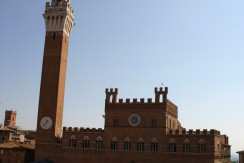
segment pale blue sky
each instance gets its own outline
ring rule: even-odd
[[[228,134],[233,153],[244,148],[243,130],[244,118],[244,104],[243,99],[244,85],[244,0],[206,0],[202,1],[190,0],[119,0],[71,0],[72,5],[75,11],[75,20],[76,24],[70,38],[66,85],[66,89],[63,126],[94,127],[103,127],[104,121],[102,117],[104,110],[105,87],[119,87],[119,98],[154,98],[154,88],[162,82],[169,87],[168,98],[178,106],[179,114],[179,119],[183,127],[190,129],[208,129],[212,128],[220,130],[222,134]],[[0,121],[3,122],[5,109],[13,109],[18,111],[17,123],[25,129],[35,129],[37,115],[45,32],[44,20],[42,16],[45,8],[45,1],[24,0],[24,1],[1,1],[0,28],[1,33],[0,46],[1,51],[0,68]]]

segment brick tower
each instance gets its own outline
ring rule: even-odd
[[[8,126],[13,127],[16,125],[16,118],[17,112],[15,111],[10,110],[6,110],[5,113],[5,117],[4,126]]]
[[[45,154],[41,154],[40,152],[44,147],[47,148],[44,144],[48,143],[52,143],[56,141],[58,137],[62,137],[62,128],[63,110],[64,100],[65,86],[66,70],[68,50],[69,41],[69,37],[73,27],[74,23],[74,12],[70,5],[70,0],[52,0],[51,4],[47,1],[44,17],[46,29],[45,45],[44,50],[43,62],[41,84],[40,90],[39,105],[37,125],[36,148],[36,159],[45,159]]]

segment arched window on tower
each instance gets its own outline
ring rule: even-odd
[[[174,139],[171,139],[169,143],[169,152],[176,152],[176,143]]]
[[[131,142],[129,138],[127,137],[124,142],[124,150],[129,151],[131,150]]]
[[[202,138],[200,141],[199,139],[198,146],[198,153],[206,153],[206,143]]]
[[[109,98],[109,103],[112,103],[113,99],[113,95],[110,95]]]
[[[50,16],[48,16],[47,19],[47,25],[51,24],[50,23]]]
[[[86,136],[83,138],[82,147],[85,148],[89,148],[89,138],[90,137]]]
[[[71,148],[75,148],[76,146],[76,138],[73,134],[70,139],[70,146]]]
[[[118,148],[118,144],[117,139],[118,138],[114,137],[111,142],[111,149],[113,150],[117,150]]]
[[[162,103],[163,103],[163,94],[160,94],[159,97],[159,102]]]
[[[103,145],[103,141],[101,137],[98,137],[96,140],[96,149],[102,149]]]
[[[137,151],[144,151],[144,142],[142,138],[139,138],[137,144]]]
[[[151,151],[156,152],[158,151],[158,142],[156,138],[154,138],[151,143]]]
[[[184,139],[183,148],[183,152],[186,153],[190,153],[191,151],[191,145],[189,140],[187,138],[185,141]]]

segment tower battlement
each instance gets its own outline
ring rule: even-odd
[[[125,98],[127,99],[119,99],[118,105],[119,104],[148,104],[146,103],[150,104],[153,103],[152,100],[152,98],[146,98],[148,99],[142,98],[138,98],[140,99],[135,98],[131,99],[129,98]]]
[[[9,126],[14,127],[16,124],[16,118],[17,112],[12,110],[6,110],[5,113],[5,117],[4,126]]]
[[[186,129],[178,130],[174,130],[170,129],[168,132],[169,135],[220,135],[220,131],[213,129],[208,130],[206,129],[202,129],[204,130],[197,129],[194,131],[193,129],[185,130]]]
[[[6,110],[5,113],[17,114],[17,111],[10,110]]]
[[[106,99],[105,102],[108,103],[112,103],[110,102],[114,103],[118,103],[117,102],[118,88],[113,89],[113,88],[108,89],[108,87],[105,91],[106,95]]]
[[[46,27],[46,31],[52,31],[50,32],[60,31],[64,31],[69,38],[72,28],[74,25],[74,11],[70,5],[70,0],[53,0],[51,4],[48,2],[46,3],[46,7],[45,14],[43,14],[45,22]]]
[[[79,127],[81,128],[75,127],[63,127],[63,132],[101,132],[105,131],[101,128],[87,128]]]
[[[160,103],[160,97],[162,102],[163,102],[167,100],[168,88],[169,87],[165,87],[164,91],[162,87],[158,88],[156,86],[154,90],[155,94],[155,103]]]
[[[138,98],[140,99],[135,98],[129,99],[130,98],[122,99],[122,98],[118,100],[117,98],[118,96],[118,88],[113,89],[113,88],[108,89],[108,87],[105,91],[106,95],[106,103],[110,103],[115,104],[115,103],[122,104],[133,104],[131,103],[138,104],[144,104],[149,103],[147,104],[158,103],[164,103],[171,106],[172,107],[176,108],[178,107],[171,102],[167,100],[168,87],[166,87],[163,89],[162,87],[158,88],[155,87],[155,91],[154,89],[155,95],[155,102],[153,102],[152,98],[147,98],[147,103],[145,99],[146,98]]]

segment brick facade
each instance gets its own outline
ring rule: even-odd
[[[84,162],[88,163],[155,163],[159,162],[172,163],[205,163],[230,162],[230,146],[228,143],[228,137],[220,134],[218,130],[187,130],[183,128],[178,120],[178,107],[167,98],[168,88],[154,88],[155,98],[143,99],[118,99],[118,89],[106,89],[105,108],[105,124],[104,129],[63,127],[63,135],[61,135],[61,130],[63,114],[63,109],[66,67],[68,50],[68,40],[73,24],[73,10],[71,9],[69,0],[53,0],[51,5],[47,3],[44,17],[47,29],[45,44],[39,105],[37,126],[36,149],[35,160],[49,160],[53,162],[62,163]]]
[[[239,163],[244,163],[244,149],[243,151],[239,151],[237,152],[239,155]]]
[[[6,143],[0,144],[0,163],[29,163],[33,161],[34,161],[34,154],[35,150],[34,149],[34,145],[26,144],[22,144],[14,142],[10,142]]]

